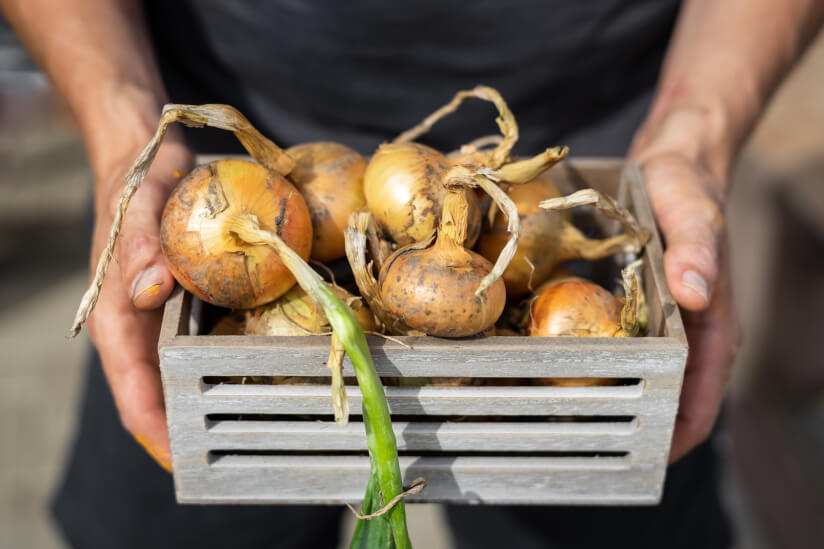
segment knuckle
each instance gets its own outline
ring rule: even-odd
[[[144,266],[153,260],[160,250],[160,242],[158,236],[148,234],[142,231],[130,231],[129,233],[122,235],[116,247],[116,254],[118,261],[126,266],[126,270],[129,275],[133,275]]]

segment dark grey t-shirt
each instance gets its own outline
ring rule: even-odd
[[[483,83],[500,89],[518,120],[522,136],[516,151],[525,155],[555,144],[569,144],[574,155],[622,155],[649,102],[680,2],[673,0],[481,0],[462,2],[451,0],[419,0],[412,2],[377,0],[197,0],[169,2],[148,0],[147,13],[163,75],[172,101],[190,103],[223,102],[235,105],[267,135],[283,145],[315,140],[338,140],[369,154],[376,145],[409,127],[451,98],[454,92]],[[423,141],[448,150],[473,138],[496,132],[493,108],[475,100],[435,128]],[[195,148],[206,153],[237,149],[231,136],[197,129],[187,135]]]

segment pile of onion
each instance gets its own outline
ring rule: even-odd
[[[406,246],[387,259],[378,254],[379,280],[375,282],[365,259],[364,228],[357,229],[358,221],[350,221],[350,234],[347,238],[347,254],[361,292],[384,327],[393,333],[422,333],[447,337],[462,337],[486,331],[494,325],[505,303],[505,292],[498,280],[516,251],[520,228],[514,203],[491,180],[511,179],[516,183],[525,183],[567,155],[566,148],[550,149],[527,161],[509,162],[509,154],[518,137],[518,129],[513,116],[498,92],[490,88],[479,87],[471,90],[459,92],[452,101],[391,143],[380,146],[368,164],[364,177],[364,191],[368,208],[382,231],[395,245]],[[464,147],[452,159],[429,147],[412,142],[442,117],[456,110],[463,101],[471,96],[495,103],[500,115],[498,122],[503,135],[491,151],[474,146]],[[477,239],[481,224],[481,212],[477,198],[471,187],[480,187],[495,200],[493,207],[506,212],[505,230],[508,234],[497,253],[487,261],[470,249]]]

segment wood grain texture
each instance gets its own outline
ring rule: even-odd
[[[401,339],[408,347],[380,338],[368,338],[378,371],[382,376],[520,378],[569,377],[639,378],[636,384],[595,387],[522,386],[386,387],[391,413],[404,416],[393,425],[402,453],[401,463],[407,483],[421,475],[429,482],[426,490],[412,501],[533,504],[653,504],[660,498],[687,353],[686,339],[678,309],[666,285],[661,243],[648,202],[640,170],[634,163],[613,159],[579,159],[554,168],[550,175],[567,192],[587,185],[618,197],[653,234],[645,252],[643,278],[650,311],[652,336],[641,338],[562,338],[484,337],[449,340],[430,337]],[[177,497],[183,503],[334,503],[360,501],[369,470],[363,425],[356,420],[347,427],[317,420],[331,416],[331,390],[325,385],[205,384],[205,376],[327,376],[328,336],[284,337],[203,336],[189,332],[199,318],[191,296],[178,288],[166,304],[159,348]],[[361,414],[359,388],[347,387],[352,414]],[[470,421],[435,421],[433,416],[480,418]],[[354,375],[348,358],[343,366],[345,375]],[[497,416],[500,421],[484,421],[482,416]],[[535,421],[543,415],[554,421]],[[603,226],[616,231],[614,222]]]
[[[545,504],[550,503],[585,504],[651,504],[657,501],[657,480],[629,467],[627,460],[621,457],[578,458],[574,457],[543,458],[436,457],[403,456],[400,461],[405,486],[418,477],[427,478],[427,487],[422,494],[409,499],[416,502],[507,503]],[[252,503],[280,502],[284,500],[303,503],[338,503],[359,501],[368,475],[368,458],[364,456],[317,456],[309,458],[302,456],[226,456],[212,463],[208,468],[182,473],[186,485],[193,488],[180,500],[201,503],[247,502]],[[224,488],[221,492],[205,490],[213,481]]]

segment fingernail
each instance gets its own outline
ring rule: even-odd
[[[140,273],[135,279],[132,286],[132,299],[133,303],[137,303],[138,299],[142,297],[151,297],[158,294],[162,283],[162,279],[156,267],[152,266]]]
[[[705,302],[709,302],[708,286],[704,278],[695,271],[690,270],[683,273],[682,278],[682,284],[688,287],[701,297]]]

